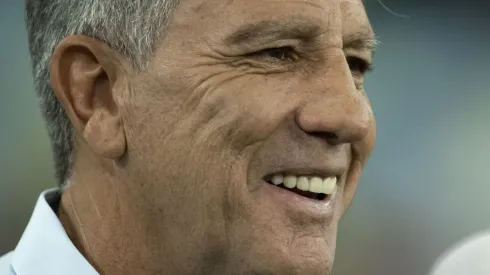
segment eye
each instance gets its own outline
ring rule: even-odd
[[[289,62],[294,61],[297,59],[297,55],[293,48],[288,46],[287,47],[271,48],[248,54],[247,56],[256,58],[260,58],[268,60],[275,62]]]
[[[363,75],[373,70],[373,67],[371,63],[365,60],[358,57],[352,56],[350,56],[346,58],[349,65],[349,67],[352,73],[357,73]]]

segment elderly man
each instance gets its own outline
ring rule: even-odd
[[[375,123],[371,107],[363,88],[364,76],[370,69],[375,39],[361,0],[181,0],[58,0],[27,0],[26,5],[28,30],[36,87],[51,139],[60,188],[42,193],[26,230],[16,249],[1,260],[0,274],[34,275],[149,274],[183,275],[210,274],[300,274],[304,275],[329,274],[334,260],[338,222],[352,201],[360,174],[375,144]]]

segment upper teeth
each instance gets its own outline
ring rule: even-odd
[[[332,177],[325,178],[315,177],[297,176],[289,175],[276,174],[272,176],[271,182],[275,185],[285,184],[284,186],[291,189],[296,188],[305,191],[309,191],[315,193],[321,193],[329,195],[334,193],[336,189],[337,185],[337,177],[334,176]]]

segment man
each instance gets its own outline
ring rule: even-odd
[[[432,271],[430,275],[457,275],[461,274],[484,275],[490,274],[490,265],[489,261],[490,255],[490,232],[484,232],[475,235],[463,241],[446,253],[439,259]]]
[[[60,191],[50,190],[41,195],[29,225],[15,250],[3,259],[0,274],[34,275],[99,274],[159,274],[176,275],[217,274],[329,274],[334,260],[338,222],[352,201],[360,174],[375,144],[375,123],[371,107],[363,88],[364,77],[370,66],[375,40],[361,0],[237,0],[233,1],[211,0],[123,0],[65,1],[27,0],[26,5],[29,38],[36,86],[52,141]]]

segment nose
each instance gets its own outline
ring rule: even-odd
[[[362,140],[368,133],[373,117],[371,107],[367,98],[363,91],[357,90],[350,70],[346,60],[342,53],[337,56],[331,58],[322,73],[318,71],[314,76],[310,76],[309,83],[303,86],[308,87],[301,105],[296,112],[296,123],[306,133],[323,137],[331,144],[351,143]]]

